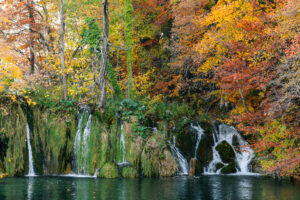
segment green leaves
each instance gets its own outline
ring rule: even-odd
[[[85,23],[87,26],[88,27],[84,27],[81,33],[81,39],[82,37],[81,43],[89,45],[90,49],[90,52],[94,52],[94,49],[97,44],[98,41],[101,37],[101,31],[95,19],[91,17],[86,17],[85,19]],[[101,50],[99,49],[98,49],[99,51]]]

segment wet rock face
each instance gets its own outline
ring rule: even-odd
[[[212,132],[209,132],[205,131],[205,135],[202,138],[199,144],[197,155],[197,159],[198,161],[197,165],[202,165],[203,167],[207,167],[211,161],[213,157],[213,153],[212,148],[214,143],[213,140]]]
[[[177,141],[176,140],[176,145],[181,151],[187,160],[189,160],[194,156],[195,146],[195,140],[196,142],[195,134],[194,130],[188,129],[186,131],[180,134],[176,137]]]
[[[224,174],[236,173],[237,172],[236,167],[236,166],[235,162],[230,162],[229,164],[221,169],[221,173]]]
[[[98,175],[99,177],[104,178],[115,178],[119,177],[119,174],[117,166],[113,163],[109,162],[110,163],[106,163],[100,171]]]
[[[218,152],[223,162],[228,163],[232,161],[234,161],[235,157],[235,155],[234,151],[230,145],[226,141],[222,141],[216,148],[216,149]]]
[[[130,166],[128,167],[123,168],[122,173],[122,177],[127,178],[137,178],[138,176],[138,170],[137,170],[133,167]]]
[[[220,163],[217,163],[215,167],[215,172],[217,172],[220,168],[224,167],[224,164]]]
[[[157,135],[154,135],[148,139],[143,149],[143,151],[141,155],[141,162],[143,173],[144,176],[149,177],[167,176],[171,176],[175,175],[178,168],[176,162],[173,157],[169,150],[167,150],[167,147],[163,136],[158,133]]]

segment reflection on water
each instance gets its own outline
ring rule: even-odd
[[[34,178],[32,177],[28,177],[27,190],[27,200],[31,200],[32,198],[33,186],[34,182]]]
[[[140,200],[157,199],[161,200],[190,199],[217,200],[222,199],[240,199],[244,200],[257,199],[284,199],[293,200],[300,199],[300,187],[292,184],[286,181],[279,183],[270,178],[254,176],[225,176],[208,175],[195,178],[181,177],[154,179],[98,179],[84,178],[62,177],[35,177],[13,178],[0,179],[0,200],[18,200],[25,199],[29,200],[42,199],[57,200],[55,199],[74,200],[112,199],[121,200]]]

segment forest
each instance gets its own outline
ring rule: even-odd
[[[239,148],[232,149],[236,140],[246,148],[253,150],[252,171],[279,177],[300,178],[300,2],[296,0],[17,0],[0,0],[0,173],[9,176],[20,176],[32,172],[39,174],[67,174],[76,171],[80,174],[92,174],[99,169],[98,177],[115,178],[122,169],[122,177],[136,177],[140,174],[147,177],[172,176],[180,170],[183,174],[200,174],[206,172],[232,173],[244,171],[238,155],[249,155]],[[219,132],[234,130],[231,143],[212,136],[202,137],[198,134],[214,132],[214,127],[219,127]],[[222,162],[210,164],[211,160],[216,160],[215,152],[220,155]],[[179,148],[187,161],[182,166]],[[205,147],[212,147],[212,151],[206,151]],[[218,147],[212,145],[220,140]],[[185,170],[184,165],[188,165],[189,170]],[[230,157],[235,152],[236,158]]]

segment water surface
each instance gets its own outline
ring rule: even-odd
[[[261,199],[273,200],[282,199],[292,200],[300,199],[300,187],[287,181],[276,182],[274,179],[258,176],[229,176],[205,175],[197,178],[179,177],[155,179],[105,179],[85,178],[63,177],[32,177],[10,178],[0,179],[0,200],[20,200],[24,199],[31,200],[35,199],[64,200],[90,200],[94,199],[133,200],[153,200],[157,199],[162,200],[191,199],[210,200],[231,199],[236,200],[240,199],[244,200]]]

